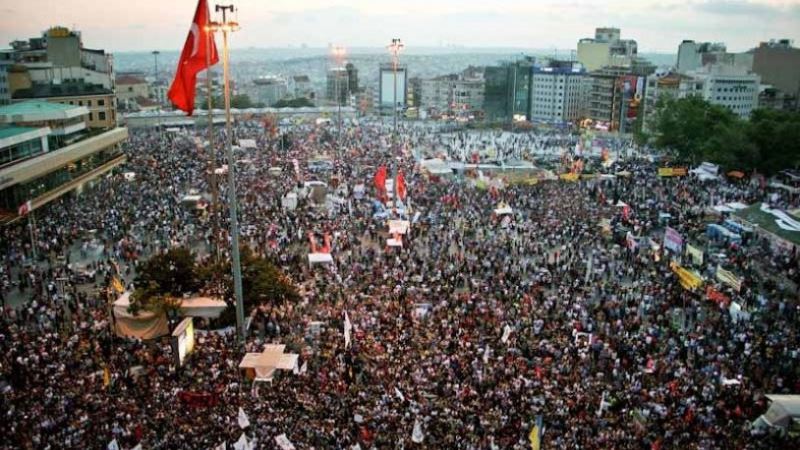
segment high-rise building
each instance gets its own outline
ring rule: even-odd
[[[265,76],[254,79],[247,90],[248,95],[253,103],[262,104],[267,107],[270,107],[287,96],[288,92],[288,84],[286,80],[282,78],[274,76]]]
[[[405,65],[399,64],[395,70],[392,63],[381,63],[379,69],[378,106],[382,113],[389,114],[393,112],[393,105],[398,108],[405,108],[408,95],[407,74],[407,69]]]
[[[546,66],[533,68],[533,73],[531,93],[531,111],[529,115],[532,121],[555,122],[567,122],[579,120],[583,115],[583,109],[587,88],[587,84],[590,79],[581,64],[573,61],[550,61]]]
[[[348,87],[349,93],[355,93],[359,91],[359,85],[358,70],[353,63],[348,63],[344,66],[347,72]]]
[[[486,119],[490,121],[509,121],[520,117],[530,120],[529,116],[531,108],[531,90],[532,76],[535,59],[531,57],[527,57],[522,60],[513,62],[508,62],[495,66],[489,66],[484,69],[484,81],[485,85],[483,110]]]
[[[706,42],[700,43],[690,40],[683,40],[679,46],[676,67],[679,73],[684,73],[699,69],[706,65],[721,64],[735,66],[747,70],[752,70],[753,60],[752,54],[748,52],[740,53],[728,53],[724,43],[712,43]]]
[[[91,112],[90,107],[36,100],[31,100],[0,107],[0,201],[0,223],[14,220],[17,216],[19,206],[30,201],[32,209],[36,209],[70,192],[110,171],[126,161],[120,145],[128,138],[127,128],[115,128],[103,131],[90,131],[87,126]]]
[[[757,108],[761,81],[760,76],[742,68],[725,64],[715,64],[706,66],[695,71],[686,72],[696,81],[695,86],[700,87],[697,91],[703,98],[713,104],[724,106],[743,119],[749,118],[753,110]]]
[[[465,73],[445,75],[421,81],[421,96],[420,107],[433,115],[448,113],[459,115],[470,115],[481,110],[484,103],[484,91],[485,87],[482,73],[464,72]]]
[[[326,100],[334,104],[348,105],[347,99],[349,91],[349,73],[347,69],[342,67],[336,67],[328,69],[326,80]]]
[[[607,66],[628,66],[633,58],[637,55],[637,44],[635,40],[626,40],[620,39],[620,30],[617,28],[597,28],[595,32],[595,38],[583,38],[578,42],[577,51],[577,60],[584,66],[587,71],[595,71]]]
[[[789,98],[790,106],[796,109],[800,109],[800,60],[800,48],[793,47],[791,41],[786,39],[763,42],[756,48],[752,50],[753,62],[753,71],[761,77],[761,82],[781,91]]]
[[[597,128],[611,131],[634,132],[634,125],[639,115],[641,102],[644,94],[644,85],[646,77],[632,72],[629,67],[606,67],[590,74],[589,88],[587,95],[587,117],[593,120]]]
[[[308,76],[306,75],[295,75],[290,78],[289,89],[290,94],[295,98],[306,98],[310,100],[314,100],[315,94]]]
[[[39,99],[89,108],[88,124],[89,128],[112,128],[116,126],[116,98],[114,92],[116,88],[113,65],[113,57],[102,50],[84,48],[80,32],[63,27],[53,27],[43,33],[42,37],[12,42],[12,49],[5,52],[13,62],[8,68],[8,83],[12,102]]]

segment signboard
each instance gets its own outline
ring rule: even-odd
[[[667,227],[665,231],[664,238],[664,247],[669,250],[674,252],[676,254],[680,255],[683,245],[683,239],[679,233],[671,227]]]
[[[698,248],[691,245],[692,244],[686,244],[686,252],[691,258],[694,265],[699,266],[703,265],[704,256],[703,251]]]
[[[663,177],[686,176],[688,172],[686,167],[664,167],[662,168],[658,168],[658,176]]]
[[[187,355],[193,351],[194,343],[194,338],[193,317],[188,317],[178,324],[172,334],[172,342],[173,350],[176,356],[176,364],[178,367],[182,366]]]
[[[719,281],[729,286],[738,292],[740,292],[742,285],[742,280],[736,276],[731,272],[722,268],[718,265],[717,267],[716,276]]]

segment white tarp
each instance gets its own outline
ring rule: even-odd
[[[254,139],[240,139],[239,142],[239,146],[242,148],[255,148],[257,147],[256,142]]]
[[[333,261],[332,255],[329,253],[309,253],[308,257],[309,261],[309,264],[321,263],[324,264],[328,263],[332,263]]]
[[[295,450],[295,447],[288,438],[285,433],[275,437],[275,441],[278,446],[282,450]]]
[[[180,308],[183,316],[191,317],[212,318],[217,318],[223,312],[227,305],[224,300],[207,297],[191,297],[193,298],[182,299]]]
[[[113,311],[115,332],[119,336],[148,340],[164,336],[169,334],[169,328],[166,314],[163,313],[159,314],[147,311],[139,311],[137,315],[133,315],[127,311],[130,306],[130,298],[131,292],[124,292],[113,304]]]

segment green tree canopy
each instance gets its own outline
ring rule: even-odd
[[[289,99],[290,100],[282,99],[271,106],[277,108],[283,108],[290,107],[288,108],[311,107],[315,106],[313,102],[307,98],[303,97],[297,97],[299,98]]]
[[[694,164],[704,161],[709,161],[722,165],[726,170],[737,169],[748,171],[756,170],[769,176],[785,169],[796,168],[800,165],[800,113],[787,111],[755,110],[749,121],[743,120],[722,106],[713,105],[699,97],[679,98],[665,97],[658,100],[655,124],[655,143],[657,147],[674,152],[675,156],[681,161]]]

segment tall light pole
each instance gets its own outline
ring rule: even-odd
[[[394,132],[397,136],[398,118],[397,80],[397,73],[399,62],[399,53],[403,50],[404,46],[399,38],[393,38],[391,44],[387,47],[392,56],[392,62],[394,85],[393,105],[394,109]]]
[[[334,46],[332,49],[332,55],[336,65],[334,74],[335,88],[335,92],[337,107],[338,122],[337,127],[337,158],[341,159],[341,140],[342,128],[341,105],[340,73],[343,70],[342,65],[346,52],[345,48],[341,46]]]
[[[210,27],[211,31],[223,31],[223,67],[224,89],[224,100],[226,116],[226,155],[228,162],[228,191],[230,223],[232,267],[234,282],[234,292],[236,303],[237,330],[240,341],[244,342],[245,337],[244,320],[244,312],[242,292],[242,281],[239,242],[239,230],[237,210],[238,209],[235,184],[235,162],[232,147],[232,128],[230,107],[229,60],[228,33],[239,30],[238,22],[227,20],[227,12],[237,11],[233,5],[215,5],[215,12],[222,12],[222,22],[211,22]]]
[[[393,78],[394,86],[393,100],[394,116],[393,132],[395,148],[394,151],[396,153],[399,140],[398,129],[398,110],[397,87],[397,73],[399,62],[399,55],[404,46],[399,38],[393,38],[391,44],[387,47],[392,55]],[[393,163],[394,168],[393,173],[393,189],[394,187],[393,203],[396,208],[397,202],[397,197],[396,193],[397,185],[397,169],[396,164]]]
[[[160,53],[157,49],[151,52],[154,57],[154,83],[156,87],[157,91],[156,91],[159,98],[158,105],[158,117],[157,121],[159,132],[161,132],[161,108],[160,95],[158,95],[159,83],[158,61],[158,57]]]
[[[218,194],[216,172],[216,151],[214,143],[212,89],[211,72],[211,54],[210,50],[213,44],[213,33],[206,33],[207,38],[206,65],[206,83],[207,107],[209,164],[208,171],[211,200],[210,214],[213,238],[212,239],[212,251],[216,259],[220,255],[218,240],[218,224],[217,220]],[[207,22],[211,22],[209,17]]]

